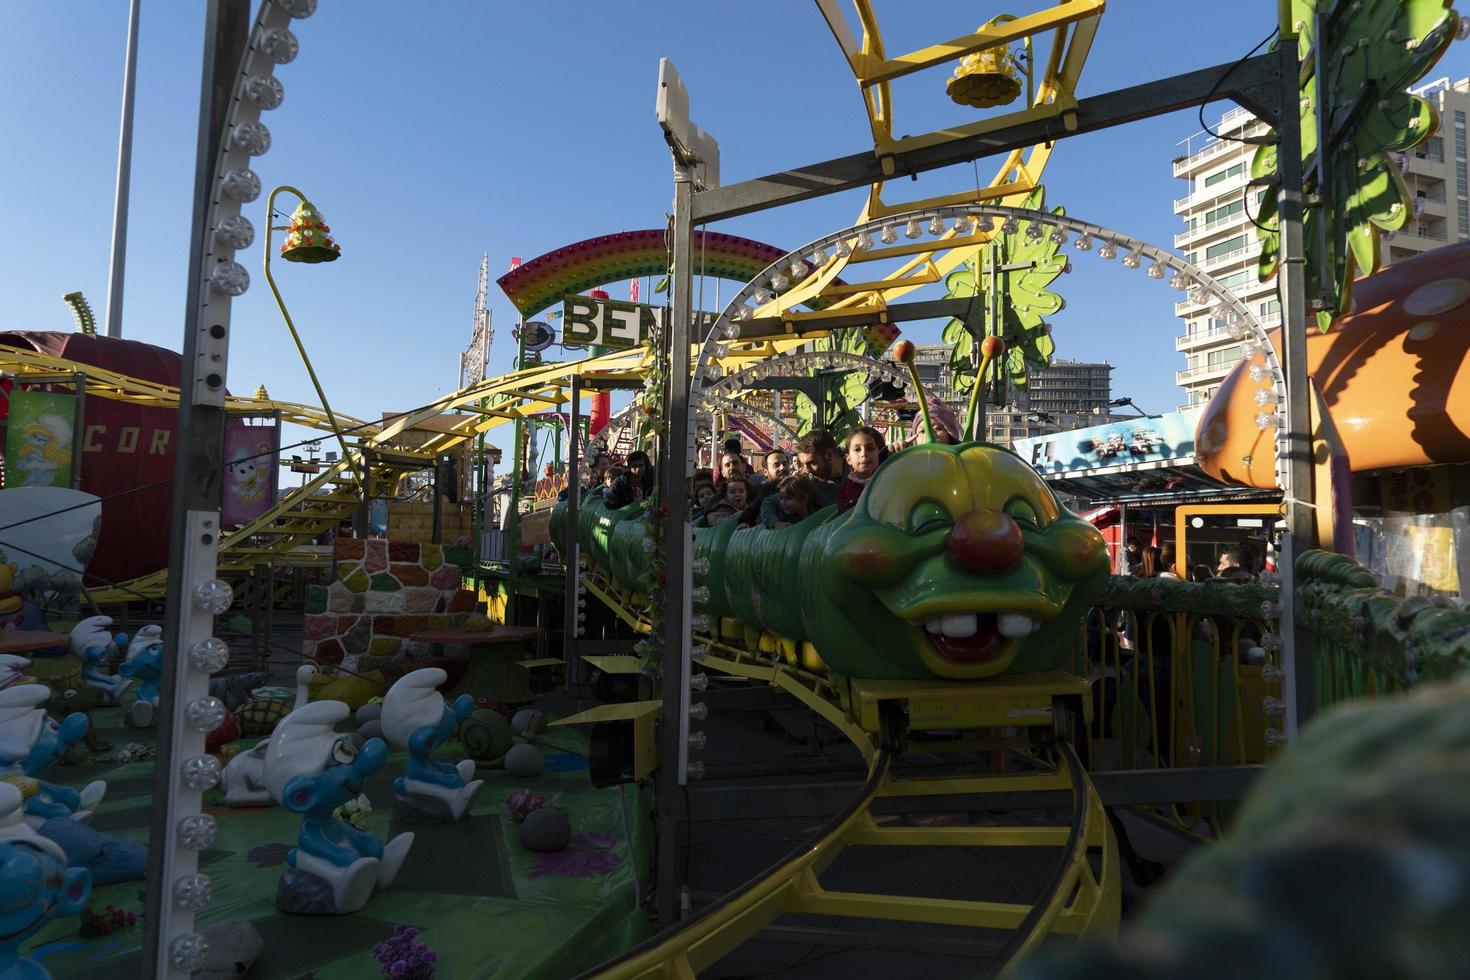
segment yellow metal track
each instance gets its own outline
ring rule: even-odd
[[[702,669],[768,683],[788,693],[839,729],[867,759],[869,778],[855,799],[788,857],[697,914],[583,976],[612,980],[695,977],[782,915],[803,913],[935,924],[1012,932],[1007,962],[1018,962],[1051,935],[1109,934],[1118,928],[1121,900],[1117,844],[1100,799],[1068,742],[1058,742],[1054,767],[1024,772],[956,776],[919,780],[897,778],[891,770],[895,752],[878,744],[883,740],[842,707],[840,689],[824,676],[757,655],[705,635],[699,638],[715,652],[700,661]],[[1044,847],[1061,851],[1056,871],[1042,899],[1033,905],[827,890],[819,878],[848,846]],[[917,827],[884,825],[873,814],[874,805],[885,798],[921,795],[968,796],[974,809],[985,809],[986,794],[1072,790],[1073,808],[1070,826],[1028,826]],[[596,566],[581,576],[588,592],[632,628],[645,633],[650,627],[629,596]],[[983,685],[943,685],[939,695],[953,702],[958,687],[968,688],[982,705],[994,701],[1009,706],[1026,683],[998,696]],[[906,683],[902,691],[906,703],[927,693],[923,684]],[[1074,693],[1069,685],[1044,679],[1033,684],[1056,686],[1063,697]],[[1018,740],[1001,735],[986,744],[1018,744]]]

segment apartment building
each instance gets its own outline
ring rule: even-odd
[[[1261,245],[1253,226],[1264,190],[1248,187],[1250,162],[1257,148],[1238,139],[1266,134],[1268,128],[1245,109],[1235,108],[1222,115],[1212,134],[1197,133],[1180,142],[1185,152],[1173,161],[1173,175],[1188,182],[1190,192],[1172,203],[1186,228],[1174,237],[1174,246],[1247,304],[1266,327],[1277,326],[1282,318],[1274,282],[1260,283],[1255,272]],[[1414,213],[1402,230],[1384,235],[1383,259],[1386,264],[1446,243],[1470,240],[1470,198],[1466,170],[1466,114],[1470,109],[1470,79],[1441,79],[1414,90],[1437,107],[1440,125],[1431,137],[1406,154],[1393,154],[1410,192]],[[1176,372],[1176,382],[1186,391],[1181,410],[1206,403],[1243,355],[1239,328],[1205,302],[1186,296],[1175,304],[1175,313],[1185,324],[1174,345],[1187,358],[1184,369]]]
[[[1005,407],[990,406],[986,413],[987,440],[1007,446],[1014,440],[1111,421],[1111,364],[1054,359],[1051,367],[1031,372],[1026,389]],[[962,418],[968,407],[968,392],[955,391],[949,363],[951,347],[943,344],[916,345],[915,364],[930,399],[943,402]]]

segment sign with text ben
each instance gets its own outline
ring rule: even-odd
[[[653,327],[662,323],[666,314],[665,308],[625,301],[595,298],[579,295],[565,295],[563,302],[563,327],[561,341],[566,346],[593,346],[619,349],[636,347],[648,337]],[[704,312],[695,314],[696,322],[705,327],[715,319],[714,314]]]

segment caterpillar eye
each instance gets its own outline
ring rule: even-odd
[[[1009,501],[1004,508],[1004,513],[1023,528],[1038,529],[1042,526],[1035,507],[1026,498],[1016,497]]]
[[[943,530],[953,524],[951,517],[944,507],[932,501],[924,501],[916,505],[910,515],[909,526],[910,532],[915,535],[921,535],[934,531]]]
[[[333,744],[332,757],[334,762],[344,765],[351,764],[356,758],[357,750],[354,744],[346,739],[340,739]]]

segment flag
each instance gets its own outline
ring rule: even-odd
[[[514,271],[522,265],[522,258],[518,256],[513,256],[510,261],[510,271]]]
[[[630,282],[630,301],[637,303],[640,299],[640,280],[634,277]]]

